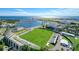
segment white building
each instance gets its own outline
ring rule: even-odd
[[[61,43],[68,45],[69,44],[67,40],[62,39],[60,42]]]
[[[1,25],[0,26],[2,28],[8,27],[6,26],[8,25],[3,25],[5,24]]]
[[[5,35],[4,40],[3,40],[7,45],[15,50],[20,50],[22,45],[24,44],[20,43],[17,39],[16,41],[17,38],[12,37],[14,36],[14,33],[10,32],[12,31],[10,30],[6,32]],[[16,35],[15,34],[15,36],[16,36]]]
[[[15,26],[15,24],[4,24],[0,25],[1,28],[4,28],[8,26],[11,27]]]
[[[22,30],[25,28],[23,27],[17,27],[16,29],[17,31]]]
[[[70,43],[66,40],[62,39],[60,42],[62,46],[63,45],[64,47],[68,47],[71,48],[72,47]]]
[[[57,40],[58,36],[58,34],[56,32],[53,37],[52,35],[49,41],[49,43],[55,44]]]
[[[3,41],[7,42],[7,45],[15,50],[21,50],[21,46],[23,46],[23,44],[22,44],[13,38],[11,37],[12,38],[5,37],[5,40]]]
[[[62,35],[67,35],[75,37],[74,36],[76,35],[65,32],[61,32]]]

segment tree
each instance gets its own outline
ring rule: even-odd
[[[22,48],[23,51],[30,51],[31,48],[30,45],[23,45]]]
[[[0,51],[4,50],[3,49],[3,45],[0,45]]]
[[[0,25],[2,25],[2,22],[0,22]]]
[[[27,51],[28,50],[28,46],[27,45],[23,45],[22,48],[23,51]]]
[[[39,51],[39,49],[36,49],[29,46],[31,45],[23,45],[22,47],[22,51]]]

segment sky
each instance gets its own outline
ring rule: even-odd
[[[79,16],[79,8],[0,8],[0,16]]]

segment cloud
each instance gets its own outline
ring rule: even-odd
[[[18,15],[23,15],[36,16],[45,16],[52,15],[51,11],[50,13],[51,9],[50,11],[42,12],[28,12],[22,9],[16,9],[16,12],[14,12]]]
[[[79,16],[79,9],[77,8],[61,8],[59,9],[55,9],[44,12],[28,12],[22,9],[15,9],[17,10],[16,14],[21,15],[25,15],[38,16]]]
[[[55,9],[53,8],[49,10],[45,10],[45,11],[44,13],[41,9],[40,12],[38,12],[40,11],[36,12],[32,10],[31,9],[31,13],[29,10],[29,12],[25,9],[17,9],[19,8],[15,9],[15,11],[1,12],[0,11],[0,15],[4,15],[13,16],[79,16],[79,8],[61,8]]]
[[[79,16],[79,8],[63,8],[65,9],[57,10],[53,10],[50,12],[54,14],[51,15],[63,16]]]

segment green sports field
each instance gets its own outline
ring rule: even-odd
[[[41,48],[46,46],[46,44],[50,38],[52,34],[53,34],[55,33],[48,29],[35,29],[30,32],[26,34],[21,35],[20,37],[24,39],[37,45],[41,47]]]

